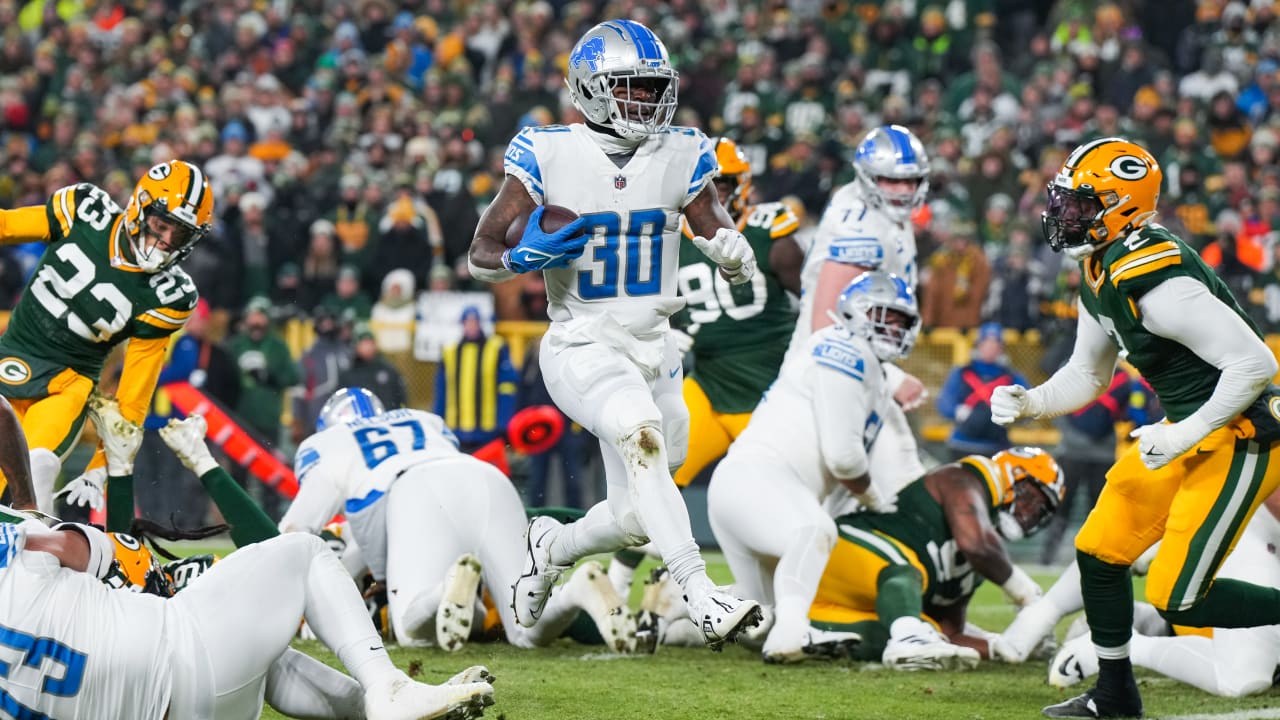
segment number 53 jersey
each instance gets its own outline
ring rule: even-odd
[[[303,441],[295,454],[295,472],[300,485],[299,492],[280,523],[280,531],[317,533],[339,512],[345,512],[352,535],[377,579],[385,578],[386,542],[386,503],[382,501],[394,482],[408,469],[431,461],[461,456],[456,438],[439,416],[419,410],[399,409],[329,427]]]
[[[504,162],[505,172],[521,182],[536,203],[565,206],[586,219],[590,238],[582,255],[567,267],[544,270],[551,320],[556,321],[608,313],[634,335],[661,330],[657,326],[684,304],[676,295],[681,212],[710,182],[717,168],[713,145],[699,129],[674,127],[645,139],[621,169],[591,137],[584,124],[526,128],[509,143]]]
[[[191,278],[176,266],[153,275],[136,266],[126,254],[123,211],[101,188],[83,182],[54,192],[46,206],[50,240],[0,341],[0,382],[4,382],[4,394],[15,399],[47,395],[45,387],[52,377],[66,368],[97,381],[106,358],[115,345],[130,337],[149,339],[166,337],[185,325],[199,298]]]

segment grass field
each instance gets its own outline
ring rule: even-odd
[[[470,664],[485,664],[497,677],[495,703],[485,717],[513,720],[561,720],[567,718],[637,720],[707,718],[783,720],[793,718],[840,720],[964,719],[987,720],[1039,717],[1040,708],[1068,696],[1046,685],[1044,662],[1015,666],[987,663],[973,673],[897,673],[873,664],[839,662],[780,667],[763,665],[758,655],[732,645],[718,655],[704,649],[662,648],[654,656],[622,656],[563,640],[555,646],[535,651],[515,649],[504,644],[473,644],[452,655],[432,649],[390,647],[392,658],[401,668],[420,667],[419,679],[437,683]],[[1245,699],[1218,698],[1145,671],[1138,671],[1149,718],[1280,718],[1280,690]],[[971,606],[970,620],[990,630],[1002,629],[1013,616],[997,587],[983,585]],[[332,664],[336,658],[316,642],[298,642],[297,647]],[[727,567],[714,562],[711,573],[718,582],[728,581]],[[283,718],[268,708],[263,718]],[[1037,577],[1047,587],[1053,577]]]

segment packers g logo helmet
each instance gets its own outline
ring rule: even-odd
[[[1064,252],[1078,260],[1146,225],[1155,216],[1164,174],[1155,159],[1146,149],[1123,138],[1109,137],[1095,140],[1078,147],[1070,154],[1061,169],[1047,188],[1048,202],[1042,217],[1042,226],[1047,242],[1053,250]]]
[[[171,582],[149,549],[137,538],[128,534],[117,532],[111,532],[107,534],[112,539],[115,546],[115,558],[103,582],[114,588],[168,597],[174,594]]]
[[[1065,494],[1065,479],[1060,467],[1050,454],[1037,448],[1023,446],[1001,451],[991,458],[1003,477],[1000,485],[1001,497],[992,497],[997,506],[997,529],[1006,539],[1015,540],[1030,536],[1047,526],[1060,505]]]
[[[733,140],[721,137],[715,140],[715,153],[718,166],[715,182],[721,195],[719,199],[735,222],[740,222],[747,210],[752,178],[752,169],[745,155]]]
[[[126,207],[124,228],[137,265],[146,272],[153,273],[161,271],[181,261],[211,229],[214,209],[214,197],[207,178],[196,165],[180,160],[172,160],[154,166],[138,181]],[[148,248],[145,236],[155,234],[147,222],[153,217],[160,218],[173,226],[173,233],[167,244],[162,247],[158,241]]]

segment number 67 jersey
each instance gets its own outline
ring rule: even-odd
[[[123,228],[124,212],[104,191],[88,182],[56,190],[46,205],[49,242],[0,341],[0,380],[5,397],[27,398],[47,395],[49,381],[67,368],[96,381],[105,360],[115,345],[128,338],[153,339],[166,337],[184,326],[199,298],[191,277],[175,266],[157,273],[143,272],[126,253]]]
[[[580,256],[568,267],[544,270],[550,318],[554,321],[608,313],[634,335],[658,331],[658,325],[684,304],[676,295],[681,211],[707,186],[717,169],[714,146],[702,132],[693,128],[673,127],[645,139],[620,169],[582,125],[526,128],[510,142],[504,159],[505,172],[520,181],[537,204],[563,205],[586,218],[591,239]]]

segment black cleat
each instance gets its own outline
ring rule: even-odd
[[[1042,713],[1045,717],[1054,718],[1141,718],[1143,714],[1142,702],[1134,687],[1134,695],[1126,701],[1118,701],[1098,695],[1096,686],[1080,695],[1063,702],[1043,708]]]

